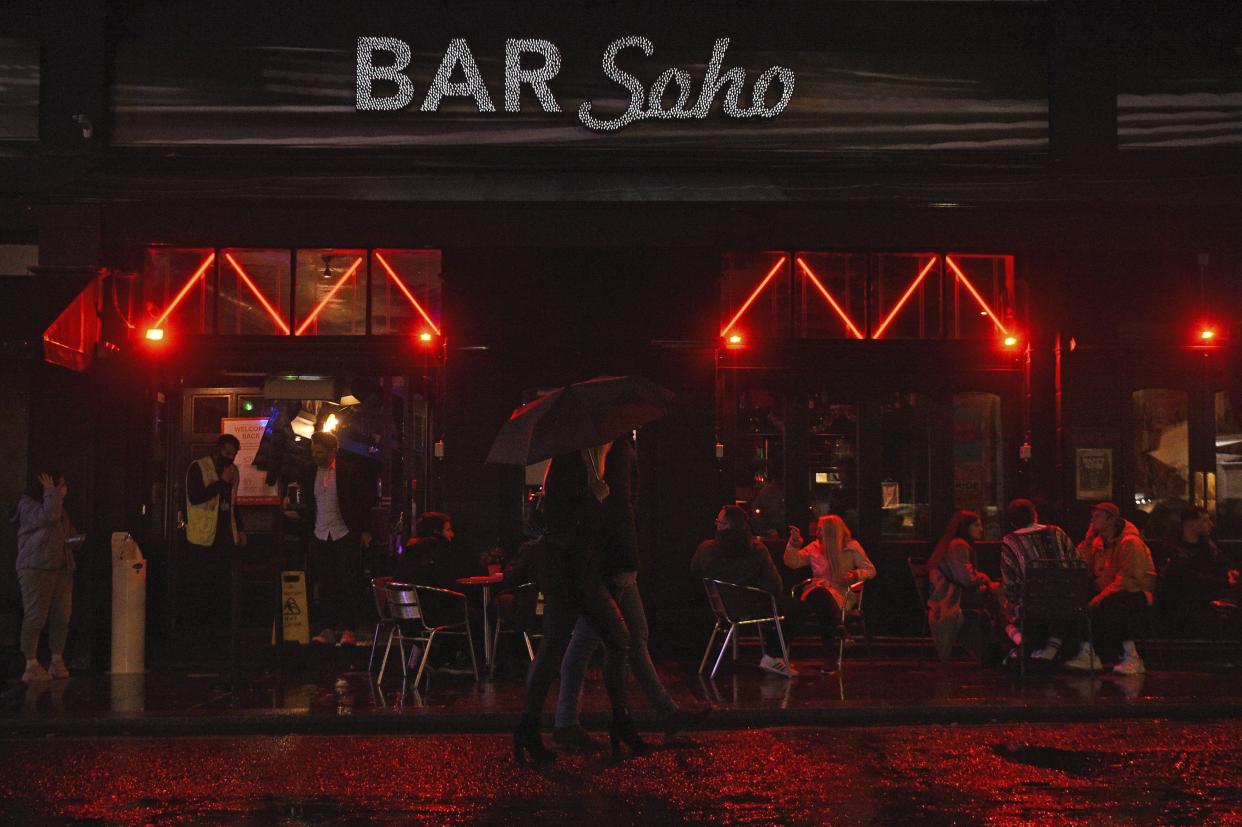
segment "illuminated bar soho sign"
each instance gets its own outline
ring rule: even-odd
[[[723,92],[722,111],[729,118],[774,118],[785,110],[794,92],[794,72],[782,66],[772,66],[759,73],[749,90],[750,106],[740,103],[747,86],[746,71],[737,67],[722,69],[730,38],[716,39],[694,104],[689,104],[695,83],[689,72],[675,67],[665,69],[647,90],[637,77],[619,67],[617,57],[624,50],[638,49],[649,58],[655,50],[651,40],[641,36],[625,36],[610,42],[602,57],[602,73],[630,96],[627,110],[615,115],[596,115],[593,101],[583,101],[577,111],[581,125],[596,131],[614,131],[644,119],[706,119],[718,96]],[[403,109],[414,103],[416,87],[407,72],[412,56],[409,43],[393,37],[359,37],[357,43],[356,84],[356,109],[360,111],[391,111]],[[541,39],[508,39],[505,45],[504,112],[520,113],[522,87],[529,87],[546,114],[563,111],[552,87],[561,68],[561,50],[552,42]],[[418,111],[436,112],[445,98],[471,98],[480,114],[497,112],[466,39],[452,39],[447,47]],[[395,94],[377,94],[376,80],[396,85]],[[767,103],[773,80],[780,86],[780,97],[772,106]],[[459,71],[464,81],[450,80]],[[540,66],[527,68],[538,60]]]

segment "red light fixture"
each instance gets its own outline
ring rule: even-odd
[[[155,328],[150,328],[146,330],[144,335],[147,340],[154,342],[159,342],[164,340],[165,336],[165,331],[162,329],[157,327]]]
[[[294,335],[301,336],[338,292],[356,273],[363,260],[360,256],[353,263],[336,284],[323,298],[297,328]]]
[[[812,283],[825,300],[843,322],[851,335],[860,340],[865,338],[849,316],[826,288],[821,281],[806,263],[803,258],[799,256],[795,260],[804,274]]]
[[[1208,342],[1214,339],[1216,335],[1216,333],[1214,329],[1207,327],[1203,327],[1199,333],[1199,339],[1204,342]]]
[[[721,337],[726,338],[729,332],[768,285],[786,262],[787,257],[782,255],[765,276],[728,323],[724,327],[721,332]]]
[[[424,331],[419,334],[418,339],[420,343],[425,344],[429,344],[433,342],[434,338],[433,334],[426,331]]]
[[[735,332],[726,337],[725,338],[727,348],[732,349],[736,349],[741,348],[744,344],[744,339],[740,334]]]
[[[441,331],[412,293],[380,252],[376,251],[375,257],[387,274],[416,311],[431,328],[436,336],[441,335]]]
[[[1016,347],[1019,341],[1017,337],[1011,334],[1006,336],[1003,340],[1003,345],[1007,348],[1011,348]]]

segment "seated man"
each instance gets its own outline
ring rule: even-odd
[[[1134,525],[1121,517],[1119,508],[1111,502],[1101,502],[1093,508],[1089,530],[1077,549],[1092,573],[1096,593],[1090,604],[1095,638],[1104,654],[1111,657],[1120,649],[1122,657],[1113,670],[1119,674],[1143,674],[1146,667],[1137,651],[1131,630],[1135,616],[1147,611],[1153,604],[1156,574],[1150,551]],[[1082,669],[1098,668],[1101,664],[1090,642],[1083,642],[1078,655],[1064,664],[1069,668]]]
[[[1083,564],[1070,539],[1059,526],[1039,524],[1039,517],[1032,500],[1019,498],[1010,502],[1006,510],[1006,517],[1011,531],[1003,537],[1000,562],[1005,598],[1006,633],[1015,648],[1023,645],[1019,629],[1022,624],[1022,605],[1027,565],[1037,561],[1044,565],[1062,565],[1081,569]],[[1049,629],[1043,646],[1030,654],[1033,660],[1051,662],[1055,660],[1065,636],[1058,625]]]
[[[691,571],[697,578],[708,578],[762,589],[779,599],[782,591],[782,580],[766,547],[751,536],[745,511],[736,505],[725,505],[715,519],[715,538],[701,543],[690,562]],[[775,629],[761,628],[764,652],[759,665],[765,670],[787,677],[795,676],[798,672],[786,661]]]
[[[1164,617],[1172,633],[1187,638],[1211,638],[1215,633],[1220,603],[1237,605],[1239,572],[1221,552],[1211,538],[1213,523],[1211,513],[1199,506],[1188,506],[1182,511],[1180,533],[1173,544],[1172,555],[1161,579],[1160,594],[1165,611]]]

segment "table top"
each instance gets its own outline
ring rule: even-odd
[[[500,574],[489,575],[483,575],[460,578],[455,581],[459,584],[466,585],[495,585],[501,583],[504,575]]]

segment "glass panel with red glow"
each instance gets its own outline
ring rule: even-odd
[[[378,249],[372,252],[371,271],[373,275],[371,333],[377,335],[420,335],[427,332],[438,337],[441,333],[442,257],[440,250],[412,250]]]
[[[1001,398],[995,394],[980,392],[956,393],[953,398],[954,508],[973,511],[981,515],[986,540],[999,540],[1005,532],[1002,505],[1004,498],[1003,453],[1001,422]]]
[[[795,334],[801,338],[824,339],[865,339],[867,326],[866,309],[866,287],[867,267],[866,256],[859,254],[838,254],[801,252],[796,254],[794,260],[794,304]]]
[[[858,439],[858,407],[854,404],[843,404],[827,391],[810,395],[808,402],[809,439],[808,452],[809,500],[813,519],[830,514],[841,516],[853,532],[858,532],[857,447]]]
[[[289,335],[290,254],[287,249],[221,249],[220,274],[221,294],[218,332],[224,335]]]
[[[872,285],[871,320],[871,339],[916,339],[939,338],[941,334],[942,261],[940,256],[932,254],[882,254],[875,257],[875,272]]]
[[[145,335],[148,330],[168,331],[180,335],[206,334],[212,331],[217,259],[213,250],[201,248],[149,248],[146,253],[141,288],[141,309],[135,324],[139,335]]]
[[[926,395],[914,393],[891,393],[881,402],[881,478],[882,538],[887,539],[930,539],[929,513],[930,487],[930,403]]]
[[[1215,419],[1217,537],[1234,540],[1242,539],[1242,427],[1239,423],[1238,408],[1234,403],[1236,397],[1225,391],[1219,391],[1214,394]]]
[[[1189,423],[1189,396],[1185,391],[1159,388],[1138,390],[1133,393],[1133,458],[1135,469],[1135,505],[1138,509],[1155,515],[1155,511],[1176,510],[1190,498]],[[1152,519],[1160,524],[1156,516]]]
[[[362,335],[366,334],[367,284],[367,255],[365,250],[333,249],[297,250],[295,314],[296,318],[295,335]]]
[[[732,345],[744,347],[751,339],[787,338],[789,334],[789,282],[792,262],[789,255],[778,252],[728,252],[723,256],[720,295],[720,335]]]
[[[949,289],[949,309],[948,330],[951,338],[972,339],[1003,339],[1016,329],[1016,313],[1014,283],[1014,261],[1012,256],[947,254],[945,258],[945,275]]]

